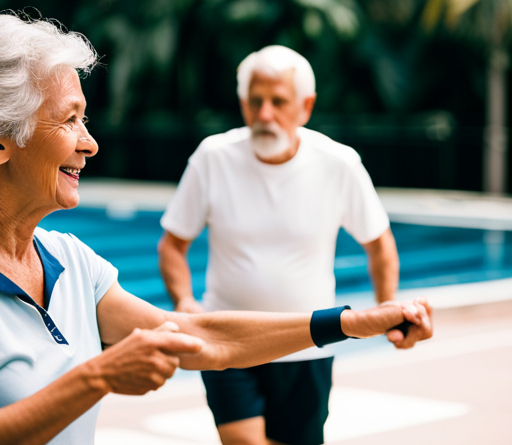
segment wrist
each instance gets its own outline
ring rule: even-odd
[[[321,347],[327,344],[333,343],[345,340],[349,337],[343,329],[341,321],[341,316],[347,309],[350,310],[350,306],[342,306],[333,308],[314,311],[310,321],[310,331],[311,337],[316,346]]]
[[[82,379],[90,390],[98,394],[100,398],[113,391],[112,387],[108,383],[107,379],[102,369],[101,363],[100,363],[103,353],[97,357],[87,361],[75,368],[80,372]]]
[[[358,328],[358,311],[352,310],[346,310],[341,313],[340,318],[341,328],[345,334],[349,337],[355,338],[359,338],[358,331],[357,326]]]
[[[175,301],[176,305],[177,305],[190,302],[196,302],[196,300],[193,294],[187,294],[179,297],[175,297]]]

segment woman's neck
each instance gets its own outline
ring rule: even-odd
[[[34,230],[44,216],[52,211],[48,209],[44,209],[41,205],[35,206],[33,200],[27,200],[15,193],[11,193],[8,187],[3,188],[1,183],[0,186],[0,257],[7,258],[16,261],[21,261],[29,255],[33,253],[32,243]]]

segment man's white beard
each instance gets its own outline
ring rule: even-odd
[[[251,145],[254,152],[258,158],[265,160],[273,158],[285,152],[291,145],[291,141],[287,133],[277,123],[273,122],[269,124],[254,123],[251,129]],[[268,132],[272,133],[272,135],[266,134]]]

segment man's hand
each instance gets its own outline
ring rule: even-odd
[[[182,312],[191,314],[195,314],[204,313],[205,311],[202,305],[192,296],[185,298],[181,298],[176,304],[174,310],[177,312]]]
[[[392,301],[383,303],[381,306],[390,305],[394,305],[401,308],[405,319],[411,323],[408,329],[407,335],[404,337],[403,333],[397,329],[393,329],[387,332],[387,339],[398,349],[405,349],[412,348],[417,341],[428,339],[433,336],[433,329],[431,321],[432,309],[425,297],[420,297],[411,302],[404,302]]]
[[[174,323],[169,321],[154,329],[135,329],[130,335],[95,358],[83,364],[89,368],[91,377],[90,384],[95,387],[102,387],[106,393],[111,392],[129,395],[142,395],[163,385],[174,373],[180,362],[176,354],[183,353],[194,354],[200,352],[204,343],[201,339],[186,334],[178,333],[179,327]]]

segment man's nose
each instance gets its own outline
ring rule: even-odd
[[[273,105],[271,101],[263,101],[258,113],[258,120],[261,122],[269,122],[273,121],[274,117],[274,109]]]

